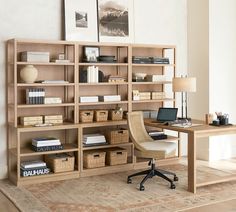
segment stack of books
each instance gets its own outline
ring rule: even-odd
[[[49,52],[40,52],[28,51],[24,51],[26,52],[21,52],[21,61],[26,62],[49,62],[49,58],[50,56]]]
[[[121,96],[119,95],[107,95],[103,96],[99,96],[99,101],[106,102],[107,102],[121,101]]]
[[[111,82],[117,83],[121,82],[125,82],[125,77],[124,77],[117,75],[115,76],[109,76],[108,78],[108,82],[113,83]]]
[[[45,93],[45,89],[43,88],[27,88],[26,91],[26,104],[44,104]]]
[[[62,98],[58,97],[45,97],[44,100],[44,104],[58,104],[62,103]]]
[[[59,139],[52,137],[44,137],[40,138],[33,138],[32,141],[32,149],[37,152],[50,151],[58,150],[62,150],[63,148],[63,147]]]
[[[36,82],[36,83],[49,84],[59,84],[62,83],[60,84],[65,83],[69,83],[69,81],[61,80],[39,80],[37,81]]]
[[[83,135],[83,142],[84,146],[88,146],[97,145],[107,144],[106,140],[104,135],[100,134],[87,134]]]
[[[62,124],[63,122],[63,115],[45,115],[44,118],[44,123],[47,124]]]
[[[35,160],[37,161],[32,161],[22,162],[20,166],[20,170],[21,176],[25,177],[30,176],[41,175],[48,174],[50,171],[47,167],[45,162],[40,160]]]

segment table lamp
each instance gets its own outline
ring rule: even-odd
[[[188,118],[187,113],[187,93],[190,92],[196,92],[196,78],[192,77],[184,77],[183,76],[179,77],[173,78],[173,86],[172,88],[173,92],[181,92],[181,103],[182,101],[181,107],[182,117],[177,119],[184,119],[190,121],[191,121],[191,118]],[[185,118],[184,115],[184,103],[185,105]]]

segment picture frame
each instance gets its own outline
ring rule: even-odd
[[[97,6],[98,12],[97,10],[98,22],[98,31],[99,41],[102,42],[107,42],[128,43],[133,43],[134,39],[134,23],[133,19],[134,13],[134,9],[133,11],[134,4],[133,0],[97,0]]]
[[[65,36],[65,40],[72,41],[90,41],[97,42],[98,40],[98,36],[97,15],[97,1],[95,0],[88,0],[90,1],[82,0],[64,0],[64,12]]]
[[[91,46],[84,46],[83,49],[84,60],[87,62],[97,62],[98,58],[100,55],[100,49],[99,47]]]

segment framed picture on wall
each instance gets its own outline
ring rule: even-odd
[[[134,35],[133,31],[134,26],[133,21],[133,0],[97,0],[98,6],[98,21],[99,37],[99,41],[104,42],[121,42],[132,43],[133,41]]]
[[[97,15],[97,1],[95,0],[64,0],[64,6],[65,28],[65,40],[76,41],[98,41],[98,36]]]

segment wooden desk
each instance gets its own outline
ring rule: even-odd
[[[164,124],[157,123],[152,119],[145,119],[144,121],[145,125],[158,128],[170,130],[178,132],[187,133],[188,135],[188,190],[191,192],[196,193],[196,188],[199,187],[207,185],[212,184],[229,181],[232,180],[236,180],[236,175],[232,175],[228,177],[225,177],[221,179],[197,184],[196,177],[196,146],[197,138],[207,137],[212,136],[225,135],[232,134],[236,134],[236,125],[228,126],[221,126],[221,127],[206,125],[204,124],[200,126],[196,126],[187,128],[176,127],[163,125]],[[204,123],[200,121],[195,121],[197,122],[192,122],[195,123]]]

